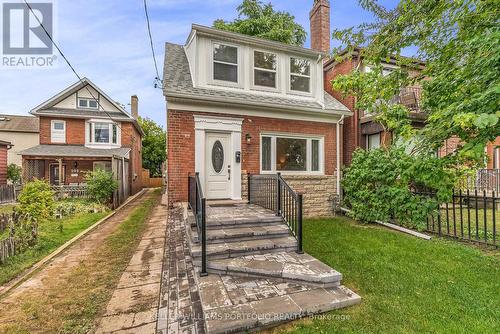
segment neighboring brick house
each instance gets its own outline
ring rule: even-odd
[[[168,164],[168,191],[170,203],[188,200],[187,178],[190,173],[199,172],[205,195],[208,199],[241,199],[245,197],[246,178],[241,174],[274,174],[280,171],[293,188],[304,192],[304,214],[311,216],[319,216],[331,214],[333,208],[331,198],[339,192],[341,152],[340,147],[340,125],[344,117],[352,115],[348,109],[323,89],[323,59],[327,53],[196,25],[194,25],[185,45],[166,44],[164,76],[164,92],[167,102]],[[313,23],[321,13],[313,10],[311,14]]]
[[[8,152],[7,164],[9,165],[13,163],[19,166],[22,166],[22,157],[18,154],[21,151],[39,144],[39,118],[32,116],[25,116],[1,114],[0,117],[0,140],[10,142],[13,147]]]
[[[0,185],[6,185],[7,183],[7,165],[8,167],[7,161],[8,151],[12,148],[12,144],[10,142],[6,141],[0,140]]]
[[[39,178],[47,179],[52,185],[79,185],[85,182],[84,177],[87,172],[100,168],[111,171],[124,186],[122,191],[124,196],[138,192],[142,187],[142,137],[143,133],[137,121],[138,113],[138,100],[136,96],[132,96],[132,115],[128,114],[123,107],[114,101],[88,79],[84,78],[33,109],[30,113],[39,118],[40,129],[39,138],[40,144],[22,151],[24,180]]]

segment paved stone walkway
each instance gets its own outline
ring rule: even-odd
[[[167,206],[159,205],[154,209],[138,247],[121,278],[117,288],[107,306],[105,315],[100,322],[97,333],[155,333],[162,266],[165,241],[165,233],[167,221]]]
[[[164,334],[189,333],[196,334],[194,333],[205,334],[203,314],[198,288],[194,277],[195,273],[191,256],[189,250],[185,227],[184,224],[183,209],[178,207],[169,211],[166,237],[167,241],[165,250],[160,299],[160,306],[158,314],[157,332]]]

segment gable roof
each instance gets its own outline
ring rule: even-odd
[[[170,97],[185,98],[195,100],[237,104],[256,106],[271,106],[286,109],[291,109],[336,114],[342,114],[351,115],[349,109],[325,91],[324,94],[324,106],[313,100],[295,99],[297,98],[282,96],[275,96],[234,91],[194,87],[193,84],[188,60],[183,46],[166,42],[166,50],[164,68],[164,95]]]
[[[17,132],[38,133],[39,131],[39,119],[36,117],[30,116],[8,115],[4,114],[0,114],[0,131],[13,132]]]
[[[144,136],[144,133],[136,119],[135,119],[119,104],[112,99],[107,94],[86,77],[81,80],[68,87],[54,96],[45,101],[30,111],[31,114],[37,116],[59,116],[71,118],[106,118],[120,122],[132,122],[140,134]],[[115,107],[119,111],[79,109],[67,109],[54,107],[60,102],[87,86],[90,86]]]

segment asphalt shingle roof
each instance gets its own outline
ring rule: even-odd
[[[29,116],[4,115],[0,115],[0,131],[17,132],[22,132],[39,133],[39,121],[37,117]]]
[[[84,157],[107,158],[115,156],[127,158],[130,148],[101,149],[89,148],[84,146],[70,145],[39,145],[19,152],[19,155],[29,156],[52,157]]]
[[[193,87],[189,64],[185,51],[182,45],[166,43],[166,52],[164,68],[164,87],[165,95],[174,94],[186,95],[186,97],[190,97],[195,96],[200,99],[206,98],[215,99],[220,99],[221,102],[231,102],[252,105],[254,102],[268,104],[271,106],[288,107],[300,107],[316,109],[323,112],[333,111],[349,113],[349,109],[325,91],[325,108],[318,102],[279,96],[272,96],[261,94],[254,94],[241,92]]]
[[[45,109],[36,113],[41,114],[53,114],[59,116],[81,117],[84,118],[95,118],[93,117],[102,118],[107,118],[111,117],[113,120],[134,121],[130,117],[120,112],[110,112],[104,113],[106,112],[96,110],[70,109],[63,109],[53,108],[51,109]]]

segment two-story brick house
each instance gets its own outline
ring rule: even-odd
[[[143,133],[137,121],[138,113],[138,97],[132,96],[131,102],[132,116],[119,104],[113,100],[88,79],[84,78],[33,109],[29,113],[38,117],[40,126],[39,145],[24,150],[19,153],[23,159],[23,171],[24,181],[36,178],[48,180],[52,185],[82,185],[86,172],[101,168],[113,172],[119,182],[123,184],[124,195],[134,194],[142,188],[142,138]]]
[[[323,73],[323,59],[328,55],[322,52],[197,25],[193,25],[185,45],[166,44],[164,76],[164,93],[167,103],[168,171],[168,190],[170,202],[186,201],[188,196],[187,179],[189,173],[199,172],[205,195],[209,199],[241,199],[245,197],[245,173],[262,174],[281,172],[293,188],[304,191],[304,214],[309,215],[326,215],[332,213],[331,197],[339,192],[341,152],[340,124],[351,113],[346,107],[324,90]]]

